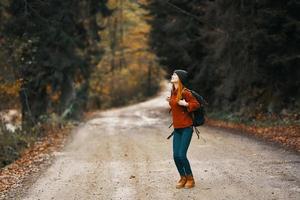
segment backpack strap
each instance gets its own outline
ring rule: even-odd
[[[198,138],[199,139],[200,132],[195,125],[194,128]],[[202,137],[202,138],[206,144],[206,140]]]
[[[194,125],[194,128],[198,138],[199,140],[199,136],[200,132]]]
[[[198,128],[194,126],[194,128],[198,138],[199,140],[200,136],[198,135],[200,135],[200,131],[197,129]],[[174,131],[166,138],[169,139],[174,135]],[[202,137],[202,138],[206,144],[206,140]]]
[[[174,131],[166,138],[169,139],[174,135]]]

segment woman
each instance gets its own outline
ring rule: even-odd
[[[191,112],[197,109],[200,105],[196,99],[195,99],[190,91],[185,88],[186,80],[187,82],[188,73],[184,70],[175,70],[172,76],[171,80],[172,86],[171,97],[168,97],[167,100],[171,108],[172,114],[174,131],[173,132],[173,157],[178,171],[180,175],[180,179],[177,184],[175,188],[191,188],[195,186],[195,183],[190,165],[186,155],[192,137],[193,129],[192,125],[193,123],[190,113]]]

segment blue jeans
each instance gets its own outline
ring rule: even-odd
[[[173,157],[178,171],[181,176],[192,175],[192,171],[188,160],[186,155],[192,137],[193,131],[192,125],[191,127],[181,128],[176,128],[174,129],[173,142]]]

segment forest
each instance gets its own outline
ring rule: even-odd
[[[70,122],[80,121],[86,112],[133,104],[145,100],[157,94],[162,80],[169,79],[174,69],[186,69],[190,76],[188,87],[203,95],[208,102],[207,115],[211,119],[234,120],[243,123],[269,121],[273,123],[300,125],[300,2],[296,0],[261,0],[257,1],[247,0],[88,0],[79,1],[2,0],[0,4],[0,111],[1,115],[0,132],[0,166],[4,166],[19,157],[21,151],[50,129],[56,132]],[[4,119],[8,112],[15,113],[9,123],[14,123],[13,134]]]
[[[153,17],[150,21],[152,27],[151,34],[151,45],[159,57],[160,62],[170,74],[176,68],[186,69],[190,74],[190,87],[196,90],[205,97],[209,103],[208,109],[210,114],[215,117],[240,118],[246,121],[266,119],[279,120],[286,117],[299,122],[300,100],[300,11],[300,2],[296,0],[262,0],[256,1],[246,0],[154,0],[149,3],[149,8]]]
[[[151,52],[145,37],[150,27],[144,19],[145,9],[140,9],[139,5],[130,1],[118,0],[92,0],[76,1],[68,0],[64,1],[56,0],[51,1],[29,0],[3,0],[0,4],[0,113],[1,117],[0,130],[0,166],[4,166],[19,157],[21,150],[31,145],[38,138],[44,136],[49,132],[57,132],[70,123],[82,120],[84,113],[93,110],[117,107],[141,101],[155,94],[160,88],[160,82],[164,73],[157,63],[155,54]]]

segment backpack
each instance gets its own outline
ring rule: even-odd
[[[192,93],[192,94],[200,104],[200,107],[196,110],[192,112],[191,111],[193,122],[193,126],[195,127],[203,125],[205,122],[205,110],[204,106],[208,104],[207,103],[203,97],[196,92],[192,90],[189,91]]]
[[[205,106],[208,105],[207,101],[203,98],[204,97],[198,94],[198,93],[193,90],[192,90],[185,88],[185,89],[189,90],[198,102],[199,102],[200,106],[199,108],[192,112],[191,111],[191,116],[193,121],[193,125],[192,125],[194,128],[198,138],[199,140],[199,136],[200,132],[197,128],[199,126],[203,125],[205,122]],[[173,136],[173,132],[166,138],[168,139]],[[168,127],[170,128],[172,125],[172,124]],[[171,110],[170,108],[170,110],[169,113]]]

